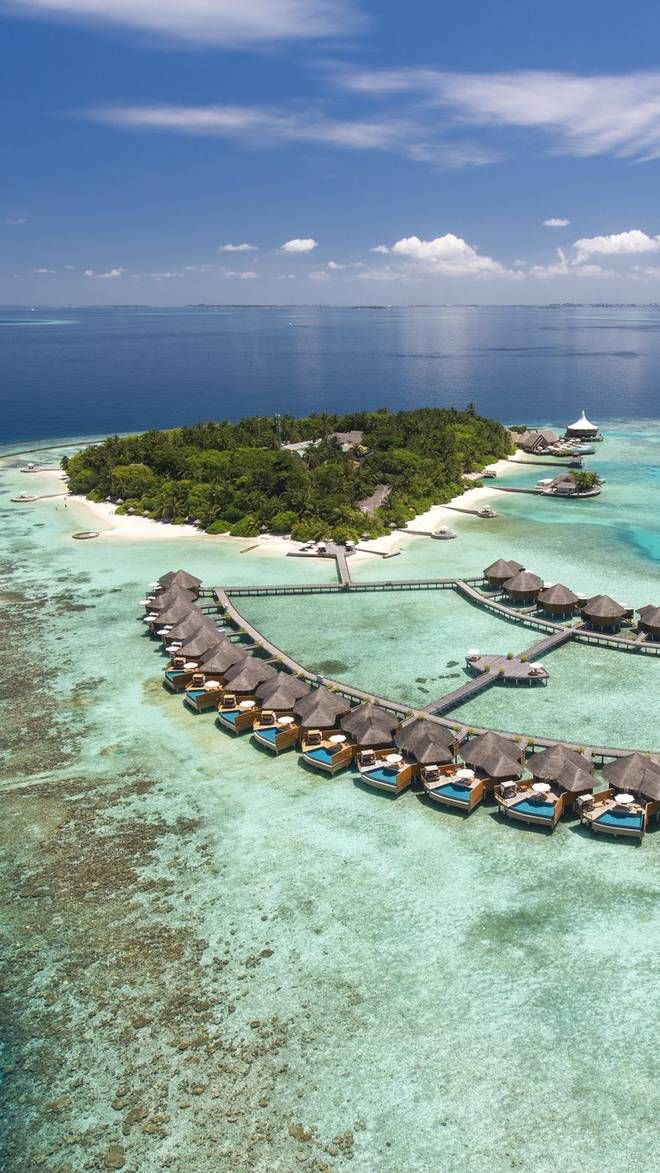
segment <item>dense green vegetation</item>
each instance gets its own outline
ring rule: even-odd
[[[72,491],[98,501],[108,499],[120,502],[119,509],[175,523],[197,522],[209,532],[250,536],[265,528],[304,540],[315,538],[354,539],[365,533],[373,537],[463,490],[462,475],[513,451],[509,434],[500,423],[478,416],[472,406],[465,411],[426,408],[394,413],[387,410],[338,416],[325,413],[302,418],[282,417],[279,436],[275,419],[257,416],[234,423],[220,421],[126,437],[113,436],[62,461]],[[357,506],[381,484],[391,486],[390,498],[369,518]],[[363,444],[344,453],[333,432],[362,431]],[[283,442],[318,441],[301,455],[279,447],[280,435]]]
[[[575,481],[578,492],[585,492],[597,487],[602,483],[600,477],[594,472],[586,470],[579,470],[572,473]]]

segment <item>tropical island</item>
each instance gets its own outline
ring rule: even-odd
[[[464,491],[463,477],[511,454],[515,448],[510,432],[497,421],[479,416],[472,404],[464,410],[426,408],[396,412],[385,409],[341,415],[322,413],[297,418],[291,416],[253,417],[234,422],[216,421],[122,437],[115,435],[62,460],[71,492],[97,502],[113,501],[118,511],[176,524],[192,523],[209,533],[248,537],[266,530],[306,542],[324,537],[339,541],[378,536]]]

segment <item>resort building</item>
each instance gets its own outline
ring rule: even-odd
[[[569,588],[559,583],[546,586],[540,591],[537,597],[537,606],[548,615],[566,617],[573,615],[577,609],[579,602],[578,596]]]
[[[526,570],[518,573],[504,583],[504,591],[513,602],[532,602],[536,599],[543,587],[543,582],[541,578],[532,572]]]
[[[347,700],[323,687],[319,687],[295,703],[294,708],[294,716],[299,723],[301,731],[300,745],[303,759],[309,766],[327,773],[333,774],[347,765],[352,761],[353,749],[346,734],[337,730],[337,723],[340,717],[348,713],[351,707]]]
[[[583,410],[579,419],[571,425],[567,426],[565,433],[565,438],[569,439],[586,440],[602,440],[598,426],[590,422]]]
[[[619,628],[623,620],[631,614],[628,610],[609,596],[600,594],[589,599],[581,607],[582,619],[591,626],[597,629],[612,629]]]
[[[660,608],[652,605],[648,605],[638,609],[639,619],[639,631],[647,635],[648,638],[655,640],[660,639]]]
[[[507,581],[511,579],[517,574],[525,568],[514,560],[507,560],[500,558],[493,563],[483,571],[484,578],[491,587],[501,589]]]

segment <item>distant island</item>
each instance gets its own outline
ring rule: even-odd
[[[114,435],[61,461],[72,491],[97,502],[114,501],[119,511],[177,524],[192,523],[212,534],[225,533],[246,537],[266,531],[287,534],[302,542],[326,537],[336,541],[356,541],[360,536],[377,537],[465,491],[463,476],[511,454],[515,449],[510,432],[499,422],[478,415],[472,404],[464,410],[426,408],[396,412],[385,409],[341,415],[321,413],[299,418],[284,416],[246,418],[236,422],[216,421],[122,437]]]

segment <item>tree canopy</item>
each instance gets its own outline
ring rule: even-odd
[[[237,422],[217,421],[123,437],[114,435],[63,460],[71,492],[119,502],[119,509],[174,523],[196,522],[211,533],[228,532],[248,537],[265,529],[289,533],[303,540],[322,537],[344,540],[365,533],[373,537],[463,490],[462,476],[512,452],[511,436],[500,423],[477,415],[472,405],[465,411],[429,408],[397,412],[385,410],[338,415],[323,413],[300,418],[250,417]],[[388,485],[392,490],[386,501],[369,516],[359,509],[359,502],[371,496],[378,485]],[[362,432],[362,443],[347,449],[334,433]],[[283,443],[311,442],[302,453],[279,446]]]

